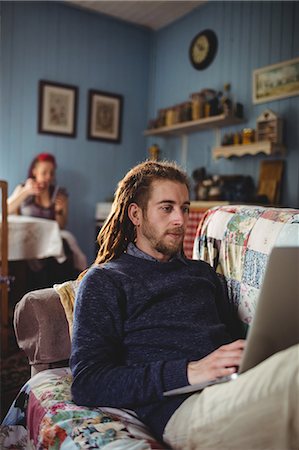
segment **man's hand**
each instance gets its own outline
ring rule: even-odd
[[[212,380],[218,377],[226,376],[235,373],[241,361],[245,346],[245,340],[238,340],[228,344],[224,345],[200,360],[191,362],[187,365],[187,376],[188,380],[191,385]]]

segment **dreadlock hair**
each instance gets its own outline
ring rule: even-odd
[[[129,242],[134,242],[136,235],[135,228],[128,215],[128,208],[131,203],[136,203],[145,212],[150,195],[152,182],[158,180],[167,180],[174,181],[187,185],[188,191],[190,190],[188,178],[186,173],[182,171],[176,163],[167,161],[145,161],[132,168],[118,184],[110,214],[98,235],[97,239],[99,246],[99,250],[94,264],[98,264],[110,261],[112,258],[120,256],[126,249]]]

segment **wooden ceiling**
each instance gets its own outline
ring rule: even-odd
[[[95,1],[83,0],[64,0],[73,6],[90,10],[90,11],[103,14],[154,30],[158,30],[170,24],[206,2],[206,0],[183,1],[177,0],[178,1],[169,0],[161,1],[139,0],[134,1],[128,0],[120,0],[116,1],[112,0],[99,0]]]

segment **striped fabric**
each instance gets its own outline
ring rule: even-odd
[[[197,209],[192,209],[190,210],[188,223],[184,240],[184,252],[187,258],[188,258],[192,259],[194,242],[198,225],[204,214],[207,209],[208,208],[195,208]]]

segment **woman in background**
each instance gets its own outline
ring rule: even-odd
[[[55,177],[57,165],[55,158],[51,153],[40,153],[33,160],[30,165],[27,179],[24,183],[17,186],[12,194],[7,200],[8,214],[16,214],[52,220],[56,220],[60,227],[66,259],[63,263],[59,262],[54,258],[47,258],[43,260],[29,261],[28,264],[30,270],[29,279],[32,281],[28,287],[29,290],[48,287],[54,284],[73,279],[77,277],[79,273],[87,267],[87,261],[86,257],[79,247],[75,238],[69,231],[64,230],[68,216],[68,196],[65,189],[55,185]]]
[[[8,209],[8,214],[18,214],[49,219],[57,221],[61,229],[65,228],[67,222],[68,210],[68,200],[66,191],[62,188],[55,186],[55,176],[57,164],[54,156],[49,153],[41,153],[32,160],[28,173],[28,177],[24,184],[18,185],[7,201]]]

